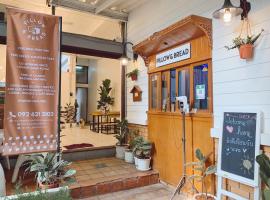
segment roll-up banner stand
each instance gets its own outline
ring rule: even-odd
[[[56,151],[58,149],[60,132],[59,127],[59,100],[60,96],[59,91],[60,85],[59,79],[61,71],[60,68],[60,57],[61,53],[60,49],[61,27],[61,18],[56,16],[25,11],[12,8],[7,8],[7,50],[6,89],[4,119],[4,138],[3,155],[13,155],[40,152]]]

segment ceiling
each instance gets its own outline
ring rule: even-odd
[[[83,2],[94,5],[97,8],[103,8],[102,6],[106,5],[106,8],[109,9],[116,11],[127,13],[128,13],[134,9],[142,5],[147,0],[76,0],[82,2]]]
[[[122,21],[127,21],[128,19],[128,13],[135,9],[136,8],[144,4],[147,0],[49,0],[49,4],[58,7],[63,7],[72,9],[80,11],[92,13],[93,14],[111,18],[116,19]]]
[[[121,41],[121,32],[119,24],[119,20],[124,22],[128,17],[128,13],[135,9],[144,4],[148,0],[57,0],[53,3],[58,3],[56,10],[56,15],[62,16],[63,22],[63,31],[66,32],[84,35],[106,39],[111,40]],[[6,6],[10,6],[32,11],[40,12],[50,14],[52,9],[46,5],[46,0],[0,0],[0,11],[4,11]],[[80,8],[88,8],[84,10],[80,10]],[[52,3],[55,0],[48,0]],[[61,4],[67,5],[69,6],[61,6]],[[22,5],[22,1],[24,2]]]

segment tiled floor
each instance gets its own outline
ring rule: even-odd
[[[96,147],[113,146],[117,143],[115,142],[117,142],[115,138],[112,134],[107,134],[97,133],[90,130],[89,126],[87,126],[84,128],[77,127],[76,125],[72,125],[74,126],[71,128],[67,127],[63,129],[61,134],[65,136],[62,137],[61,145],[64,151],[65,149],[63,146],[74,144],[87,143],[93,144],[95,148]]]
[[[132,188],[139,187],[159,182],[158,181],[158,173],[155,171],[140,172],[135,168],[134,164],[129,164],[121,160],[114,158],[101,158],[89,160],[77,161],[72,164],[71,167],[77,170],[76,178],[77,182],[69,187],[72,191],[72,197],[85,197],[108,193]]]
[[[173,193],[173,189],[170,187],[166,186],[162,184],[154,184],[156,185],[152,185],[134,189],[122,191],[117,192],[93,197],[82,199],[80,200],[169,200],[171,196]],[[182,195],[176,195],[173,200],[184,200],[188,199],[188,198]]]

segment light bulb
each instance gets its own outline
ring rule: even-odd
[[[232,19],[232,15],[230,11],[230,9],[226,9],[224,14],[223,17],[223,21],[226,23],[230,22]]]
[[[128,62],[128,58],[124,57],[122,57],[121,60],[121,65],[123,66],[127,66]]]

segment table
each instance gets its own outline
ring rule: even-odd
[[[104,123],[102,120],[105,116],[105,123],[109,123],[111,123],[110,119],[114,117],[115,118],[119,118],[120,116],[120,111],[112,111],[107,113],[103,113],[99,111],[95,111],[97,112],[93,112],[90,114],[92,117],[92,124],[90,126],[90,130],[94,131],[99,133],[101,131],[101,127],[102,123]]]

